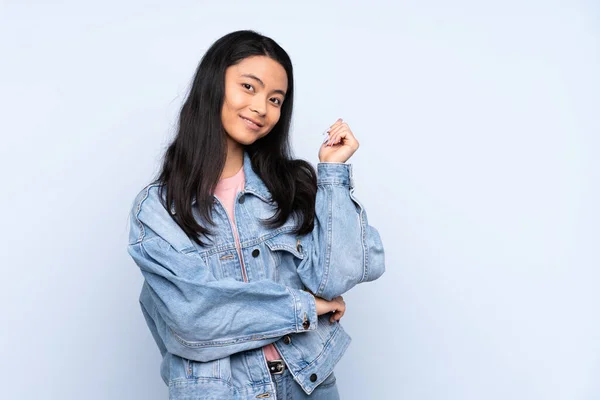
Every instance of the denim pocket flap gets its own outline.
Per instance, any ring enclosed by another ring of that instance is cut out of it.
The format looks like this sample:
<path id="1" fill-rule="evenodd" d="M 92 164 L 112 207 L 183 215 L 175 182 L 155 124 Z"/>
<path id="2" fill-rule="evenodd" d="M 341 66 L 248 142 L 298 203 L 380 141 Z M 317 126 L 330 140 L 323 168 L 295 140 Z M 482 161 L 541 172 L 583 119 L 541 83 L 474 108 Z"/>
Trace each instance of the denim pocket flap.
<path id="1" fill-rule="evenodd" d="M 284 233 L 276 236 L 264 242 L 271 251 L 286 251 L 292 253 L 296 257 L 300 259 L 304 259 L 304 253 L 303 242 L 300 238 L 293 234 Z"/>

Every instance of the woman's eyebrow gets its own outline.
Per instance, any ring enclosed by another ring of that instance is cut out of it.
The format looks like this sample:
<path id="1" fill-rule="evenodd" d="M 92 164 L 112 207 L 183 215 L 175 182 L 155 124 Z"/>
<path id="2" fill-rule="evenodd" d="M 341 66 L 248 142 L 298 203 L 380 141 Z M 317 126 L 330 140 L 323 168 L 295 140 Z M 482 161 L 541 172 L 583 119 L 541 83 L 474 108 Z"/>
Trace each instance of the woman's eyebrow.
<path id="1" fill-rule="evenodd" d="M 243 74 L 240 76 L 245 77 L 252 79 L 256 81 L 264 88 L 265 86 L 264 82 L 259 78 L 256 76 L 252 74 Z M 277 93 L 278 93 L 285 97 L 286 94 L 285 91 L 278 89 L 277 89 L 272 92 Z"/>

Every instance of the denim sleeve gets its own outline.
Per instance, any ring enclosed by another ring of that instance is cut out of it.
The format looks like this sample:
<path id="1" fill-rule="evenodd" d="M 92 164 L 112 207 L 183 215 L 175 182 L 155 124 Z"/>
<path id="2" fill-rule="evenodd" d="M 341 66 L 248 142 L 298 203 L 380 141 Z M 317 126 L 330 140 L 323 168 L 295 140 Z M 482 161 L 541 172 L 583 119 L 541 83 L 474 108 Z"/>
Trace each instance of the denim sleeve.
<path id="1" fill-rule="evenodd" d="M 329 300 L 346 292 L 357 284 L 375 280 L 385 272 L 384 252 L 383 245 L 378 231 L 369 225 L 365 209 L 353 195 L 352 166 L 348 164 L 336 163 L 319 163 L 317 168 L 318 176 L 318 186 L 316 200 L 316 214 L 314 231 L 309 235 L 308 246 L 304 261 L 298 268 L 298 272 L 305 286 L 317 296 Z"/>
<path id="2" fill-rule="evenodd" d="M 304 291 L 290 288 L 268 280 L 246 283 L 230 280 L 216 280 L 200 255 L 194 251 L 186 253 L 177 250 L 159 235 L 128 245 L 128 252 L 140 269 L 145 279 L 140 299 L 147 323 L 160 349 L 188 359 L 204 362 L 222 358 L 239 352 L 264 346 L 287 334 L 316 330 L 317 318 L 315 300 L 311 294 Z"/>

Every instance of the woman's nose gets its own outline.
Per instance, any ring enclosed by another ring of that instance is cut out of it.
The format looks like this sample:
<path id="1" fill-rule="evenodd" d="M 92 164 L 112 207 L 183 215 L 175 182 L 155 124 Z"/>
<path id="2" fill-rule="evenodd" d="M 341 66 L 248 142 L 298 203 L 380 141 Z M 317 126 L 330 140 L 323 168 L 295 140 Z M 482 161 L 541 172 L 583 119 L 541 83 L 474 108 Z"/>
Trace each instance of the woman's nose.
<path id="1" fill-rule="evenodd" d="M 256 113 L 262 116 L 263 115 L 266 113 L 266 107 L 265 102 L 259 101 L 254 101 L 250 107 L 250 109 L 251 111 Z"/>

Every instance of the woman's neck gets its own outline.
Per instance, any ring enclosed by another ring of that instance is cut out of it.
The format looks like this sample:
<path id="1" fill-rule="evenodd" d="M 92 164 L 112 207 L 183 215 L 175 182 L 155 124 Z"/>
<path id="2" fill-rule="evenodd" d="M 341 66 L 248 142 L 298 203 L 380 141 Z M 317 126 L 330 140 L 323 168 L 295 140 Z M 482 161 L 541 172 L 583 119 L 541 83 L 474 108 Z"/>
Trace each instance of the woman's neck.
<path id="1" fill-rule="evenodd" d="M 227 138 L 227 156 L 225 164 L 220 178 L 225 179 L 234 176 L 241 169 L 243 165 L 244 153 L 244 147 L 230 138 Z"/>

